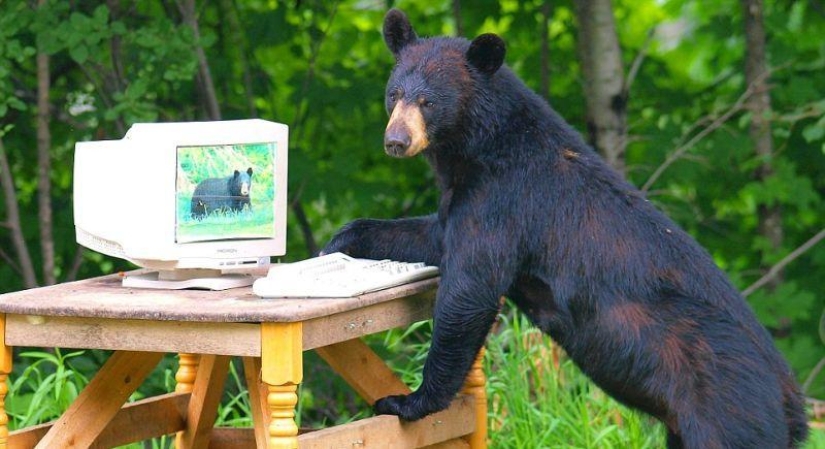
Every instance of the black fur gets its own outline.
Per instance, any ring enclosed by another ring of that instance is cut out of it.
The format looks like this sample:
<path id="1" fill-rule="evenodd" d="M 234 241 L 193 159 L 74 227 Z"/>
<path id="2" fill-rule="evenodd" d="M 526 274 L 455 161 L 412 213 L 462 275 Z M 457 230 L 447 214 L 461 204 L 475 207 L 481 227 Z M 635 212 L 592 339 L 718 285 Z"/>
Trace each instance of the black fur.
<path id="1" fill-rule="evenodd" d="M 200 220 L 213 213 L 220 212 L 241 212 L 246 205 L 251 210 L 250 194 L 253 171 L 251 167 L 245 172 L 235 170 L 232 176 L 221 178 L 209 178 L 202 181 L 195 188 L 191 201 L 191 214 L 192 218 Z M 247 185 L 248 190 L 244 193 L 242 189 L 243 184 Z"/>
<path id="2" fill-rule="evenodd" d="M 459 389 L 498 312 L 500 296 L 506 296 L 562 347 L 587 375 L 613 397 L 658 418 L 667 426 L 669 448 L 793 448 L 806 437 L 807 427 L 801 397 L 790 370 L 742 297 L 699 245 L 608 166 L 549 105 L 525 86 L 505 65 L 499 68 L 505 49 L 499 38 L 484 35 L 471 42 L 453 38 L 418 39 L 404 14 L 393 9 L 386 17 L 383 37 L 398 60 L 387 85 L 387 110 L 399 101 L 418 101 L 422 106 L 429 146 L 422 152 L 434 170 L 442 194 L 437 215 L 395 220 L 360 219 L 345 226 L 323 251 L 342 251 L 357 257 L 425 262 L 439 265 L 442 276 L 436 302 L 433 339 L 420 389 L 409 395 L 384 398 L 375 404 L 376 411 L 415 420 L 446 407 Z"/>

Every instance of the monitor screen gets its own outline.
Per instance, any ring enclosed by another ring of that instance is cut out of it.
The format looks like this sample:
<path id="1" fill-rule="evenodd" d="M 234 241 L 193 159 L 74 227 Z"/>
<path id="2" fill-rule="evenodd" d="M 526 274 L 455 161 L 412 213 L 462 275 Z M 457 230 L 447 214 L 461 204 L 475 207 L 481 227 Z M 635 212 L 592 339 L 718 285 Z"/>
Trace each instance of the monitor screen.
<path id="1" fill-rule="evenodd" d="M 177 243 L 186 243 L 225 240 L 267 238 L 272 235 L 275 222 L 274 202 L 276 185 L 274 178 L 277 143 L 273 142 L 208 146 L 178 146 L 177 151 L 176 194 L 176 226 L 175 239 Z"/>

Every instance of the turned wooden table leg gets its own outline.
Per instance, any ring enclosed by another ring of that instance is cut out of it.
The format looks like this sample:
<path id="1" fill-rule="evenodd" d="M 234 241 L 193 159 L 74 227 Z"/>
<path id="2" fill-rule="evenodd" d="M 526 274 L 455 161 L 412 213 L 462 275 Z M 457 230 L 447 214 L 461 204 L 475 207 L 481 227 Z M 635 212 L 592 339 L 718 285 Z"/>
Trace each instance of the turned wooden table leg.
<path id="1" fill-rule="evenodd" d="M 180 393 L 188 393 L 192 391 L 201 357 L 197 354 L 179 353 L 179 366 L 175 376 L 176 383 L 175 392 Z"/>
<path id="2" fill-rule="evenodd" d="M 462 393 L 470 395 L 475 398 L 475 413 L 476 427 L 474 433 L 468 435 L 465 439 L 469 444 L 471 449 L 482 449 L 487 447 L 487 413 L 488 415 L 486 388 L 486 378 L 483 371 L 483 367 L 484 347 L 479 352 L 466 379 Z"/>
<path id="3" fill-rule="evenodd" d="M 8 391 L 7 383 L 7 379 L 12 367 L 12 348 L 5 344 L 5 314 L 0 314 L 0 449 L 7 449 L 9 431 L 8 426 L 8 416 L 5 407 L 5 398 Z"/>
<path id="4" fill-rule="evenodd" d="M 178 433 L 176 440 L 176 449 L 200 449 L 208 447 L 211 431 L 216 418 L 224 384 L 227 377 L 230 360 L 230 356 L 216 355 L 201 355 L 195 381 L 192 386 L 186 416 L 186 427 L 183 431 Z"/>
<path id="5" fill-rule="evenodd" d="M 196 376 L 200 361 L 200 356 L 197 354 L 181 353 L 178 355 L 179 363 L 178 370 L 176 371 L 175 378 L 176 383 L 175 388 L 175 393 L 191 393 L 196 379 Z M 177 432 L 175 447 L 180 448 L 185 444 L 183 440 L 183 432 Z"/>
<path id="6" fill-rule="evenodd" d="M 297 388 L 302 380 L 302 324 L 298 323 L 261 323 L 262 348 L 261 353 L 261 378 L 268 392 L 266 401 L 270 418 L 268 428 L 268 449 L 297 449 L 298 427 L 295 420 L 295 409 L 298 401 Z"/>

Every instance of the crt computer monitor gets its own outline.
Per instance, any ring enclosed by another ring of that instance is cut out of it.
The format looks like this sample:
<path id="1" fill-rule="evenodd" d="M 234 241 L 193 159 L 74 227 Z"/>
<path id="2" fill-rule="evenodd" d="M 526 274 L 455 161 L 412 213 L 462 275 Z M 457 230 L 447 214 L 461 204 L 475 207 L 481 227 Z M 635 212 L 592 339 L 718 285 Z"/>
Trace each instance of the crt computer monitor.
<path id="1" fill-rule="evenodd" d="M 122 140 L 78 142 L 75 148 L 74 175 L 74 214 L 77 242 L 86 247 L 156 271 L 126 276 L 123 282 L 126 286 L 156 288 L 196 288 L 219 289 L 251 284 L 254 279 L 249 273 L 269 265 L 270 257 L 285 255 L 288 129 L 286 125 L 258 119 L 229 121 L 134 124 Z"/>

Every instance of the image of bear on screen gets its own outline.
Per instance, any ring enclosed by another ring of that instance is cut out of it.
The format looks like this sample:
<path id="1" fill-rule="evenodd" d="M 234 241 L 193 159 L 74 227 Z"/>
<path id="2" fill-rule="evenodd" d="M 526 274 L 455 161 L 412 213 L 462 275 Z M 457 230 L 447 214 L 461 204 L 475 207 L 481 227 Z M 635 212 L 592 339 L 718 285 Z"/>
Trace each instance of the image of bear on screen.
<path id="1" fill-rule="evenodd" d="M 193 218 L 202 219 L 210 213 L 219 212 L 223 213 L 232 212 L 241 212 L 247 205 L 251 210 L 250 191 L 253 171 L 251 167 L 243 173 L 235 170 L 233 175 L 225 178 L 209 178 L 202 181 L 197 185 L 191 199 L 191 212 Z"/>
<path id="2" fill-rule="evenodd" d="M 187 146 L 177 148 L 176 217 L 177 221 L 176 238 L 177 243 L 217 240 L 259 238 L 271 235 L 274 219 L 273 199 L 275 195 L 274 170 L 274 156 L 277 149 L 275 143 L 208 146 Z"/>

